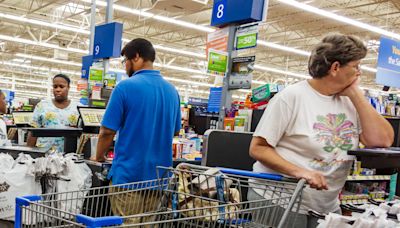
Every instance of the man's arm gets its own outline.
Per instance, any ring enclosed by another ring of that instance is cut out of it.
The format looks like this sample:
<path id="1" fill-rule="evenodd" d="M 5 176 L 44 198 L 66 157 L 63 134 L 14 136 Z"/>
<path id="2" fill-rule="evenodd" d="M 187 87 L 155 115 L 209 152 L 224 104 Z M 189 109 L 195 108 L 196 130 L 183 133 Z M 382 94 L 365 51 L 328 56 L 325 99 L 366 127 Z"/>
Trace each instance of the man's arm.
<path id="1" fill-rule="evenodd" d="M 280 173 L 297 178 L 304 178 L 311 187 L 320 190 L 324 189 L 328 189 L 326 180 L 324 176 L 320 173 L 316 171 L 312 171 L 301 168 L 291 163 L 280 156 L 276 151 L 264 138 L 258 137 L 253 137 L 250 147 L 250 156 L 254 159 L 260 162 L 265 166 L 270 168 Z"/>
<path id="2" fill-rule="evenodd" d="M 394 138 L 394 132 L 392 127 L 388 121 L 373 108 L 371 104 L 365 99 L 363 92 L 358 86 L 358 79 L 355 82 L 343 91 L 340 95 L 348 96 L 352 102 L 356 109 L 359 116 L 362 130 L 360 137 L 361 142 L 367 147 L 389 147 L 392 145 Z"/>
<path id="3" fill-rule="evenodd" d="M 112 130 L 102 126 L 100 129 L 100 132 L 98 138 L 98 142 L 97 147 L 96 156 L 95 160 L 101 162 L 105 161 L 106 159 L 106 154 L 109 150 L 109 149 L 113 142 L 114 137 L 116 133 L 116 132 Z"/>

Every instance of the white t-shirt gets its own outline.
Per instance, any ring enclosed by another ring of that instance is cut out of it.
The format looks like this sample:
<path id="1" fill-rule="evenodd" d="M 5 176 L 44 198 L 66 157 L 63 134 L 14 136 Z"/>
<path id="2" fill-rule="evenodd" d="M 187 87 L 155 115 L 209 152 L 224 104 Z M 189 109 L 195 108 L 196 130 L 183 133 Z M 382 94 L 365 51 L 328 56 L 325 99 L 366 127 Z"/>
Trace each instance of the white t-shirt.
<path id="1" fill-rule="evenodd" d="M 353 156 L 346 155 L 348 150 L 357 148 L 359 142 L 360 126 L 356 109 L 348 97 L 332 96 L 326 96 L 319 93 L 310 86 L 307 80 L 288 87 L 273 98 L 268 105 L 253 136 L 265 138 L 269 144 L 275 148 L 278 154 L 288 161 L 300 167 L 310 170 L 320 171 L 326 178 L 329 190 L 316 190 L 308 187 L 304 188 L 301 213 L 305 213 L 310 209 L 323 213 L 333 212 L 339 209 L 339 203 L 338 196 L 344 184 L 353 160 Z M 253 165 L 254 172 L 277 173 L 258 162 Z M 263 195 L 262 191 L 254 189 L 258 194 Z"/>

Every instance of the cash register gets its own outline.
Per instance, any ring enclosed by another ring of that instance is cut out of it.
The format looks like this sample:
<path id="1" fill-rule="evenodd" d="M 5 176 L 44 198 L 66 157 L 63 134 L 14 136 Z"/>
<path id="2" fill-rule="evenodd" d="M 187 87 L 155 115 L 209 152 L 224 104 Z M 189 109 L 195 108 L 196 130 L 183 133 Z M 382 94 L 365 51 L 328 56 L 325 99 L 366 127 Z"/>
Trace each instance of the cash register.
<path id="1" fill-rule="evenodd" d="M 80 144 L 77 151 L 79 153 L 83 153 L 85 159 L 89 159 L 94 152 L 95 148 L 97 141 L 97 137 L 100 130 L 102 120 L 105 112 L 105 108 L 97 107 L 78 107 L 79 116 L 78 125 L 84 131 L 80 139 Z"/>

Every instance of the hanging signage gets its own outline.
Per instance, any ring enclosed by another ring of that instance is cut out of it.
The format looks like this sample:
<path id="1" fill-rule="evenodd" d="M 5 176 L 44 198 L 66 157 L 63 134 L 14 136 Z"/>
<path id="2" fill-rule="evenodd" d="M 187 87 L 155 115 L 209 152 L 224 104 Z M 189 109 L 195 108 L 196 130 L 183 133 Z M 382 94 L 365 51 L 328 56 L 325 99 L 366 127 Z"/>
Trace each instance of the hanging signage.
<path id="1" fill-rule="evenodd" d="M 400 88 L 400 42 L 385 37 L 381 37 L 378 58 L 377 70 L 376 77 L 376 81 L 378 84 L 382 84 L 387 86 L 391 86 L 395 87 Z"/>
<path id="2" fill-rule="evenodd" d="M 3 95 L 5 96 L 5 100 L 8 102 L 12 102 L 13 101 L 15 97 L 15 93 L 14 91 L 6 90 L 2 90 Z"/>
<path id="3" fill-rule="evenodd" d="M 257 46 L 258 29 L 258 25 L 251 25 L 253 26 L 240 27 L 237 29 L 236 34 L 235 44 L 236 50 L 244 49 L 248 48 L 252 48 Z"/>
<path id="4" fill-rule="evenodd" d="M 208 99 L 199 98 L 189 97 L 188 102 L 189 105 L 200 106 L 207 106 L 208 104 Z"/>
<path id="5" fill-rule="evenodd" d="M 264 10 L 267 10 L 264 4 L 264 0 L 214 0 L 213 8 L 212 13 L 211 26 L 222 27 L 226 25 L 235 23 L 240 24 L 249 23 L 263 20 L 263 15 L 265 18 Z"/>
<path id="6" fill-rule="evenodd" d="M 207 36 L 206 51 L 207 56 L 208 58 L 208 53 L 210 49 L 212 49 L 226 52 L 227 50 L 228 41 L 229 29 L 227 28 L 223 29 L 220 29 L 208 34 Z"/>
<path id="7" fill-rule="evenodd" d="M 79 92 L 83 90 L 87 90 L 88 88 L 88 81 L 84 79 L 80 79 L 82 80 L 78 80 L 77 85 L 77 91 Z"/>
<path id="8" fill-rule="evenodd" d="M 252 74 L 254 70 L 255 58 L 255 56 L 250 56 L 246 57 L 237 57 L 232 59 L 232 65 L 231 74 L 229 80 L 229 89 L 249 89 L 251 88 L 252 78 Z"/>
<path id="9" fill-rule="evenodd" d="M 252 90 L 252 99 L 251 97 L 252 102 L 256 103 L 267 99 L 270 95 L 270 89 L 268 84 L 261 86 L 256 88 Z"/>
<path id="10" fill-rule="evenodd" d="M 109 72 L 105 74 L 103 82 L 103 87 L 108 88 L 114 88 L 116 84 L 117 78 L 117 73 L 113 72 Z"/>
<path id="11" fill-rule="evenodd" d="M 93 55 L 86 55 L 88 56 L 83 56 L 82 59 L 81 77 L 81 78 L 86 79 L 90 78 L 89 77 L 89 72 L 91 65 L 92 67 L 93 61 Z"/>
<path id="12" fill-rule="evenodd" d="M 224 76 L 227 71 L 228 58 L 228 54 L 227 52 L 223 52 L 210 49 L 209 51 L 208 64 L 208 68 L 207 68 L 209 73 L 217 75 Z"/>
<path id="13" fill-rule="evenodd" d="M 103 76 L 104 70 L 102 69 L 94 68 L 90 68 L 89 79 L 92 82 L 102 82 L 103 78 Z"/>
<path id="14" fill-rule="evenodd" d="M 95 28 L 94 44 L 93 51 L 93 59 L 109 58 L 114 57 L 120 57 L 122 38 L 123 25 L 121 23 L 114 22 L 105 24 L 94 27 Z"/>
<path id="15" fill-rule="evenodd" d="M 207 111 L 209 112 L 213 112 L 218 113 L 219 111 L 220 106 L 221 102 L 222 94 L 222 87 L 211 87 L 210 90 L 210 95 L 209 95 Z"/>

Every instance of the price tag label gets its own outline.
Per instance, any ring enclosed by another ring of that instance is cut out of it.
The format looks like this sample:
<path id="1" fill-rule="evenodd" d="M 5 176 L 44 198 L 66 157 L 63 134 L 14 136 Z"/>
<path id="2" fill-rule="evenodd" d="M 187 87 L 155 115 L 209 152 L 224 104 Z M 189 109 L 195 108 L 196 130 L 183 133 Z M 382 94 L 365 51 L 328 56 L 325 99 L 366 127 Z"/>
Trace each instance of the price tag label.
<path id="1" fill-rule="evenodd" d="M 254 25 L 245 27 L 240 27 L 237 29 L 236 36 L 236 50 L 244 49 L 248 48 L 252 48 L 257 46 L 258 29 L 258 25 Z"/>

